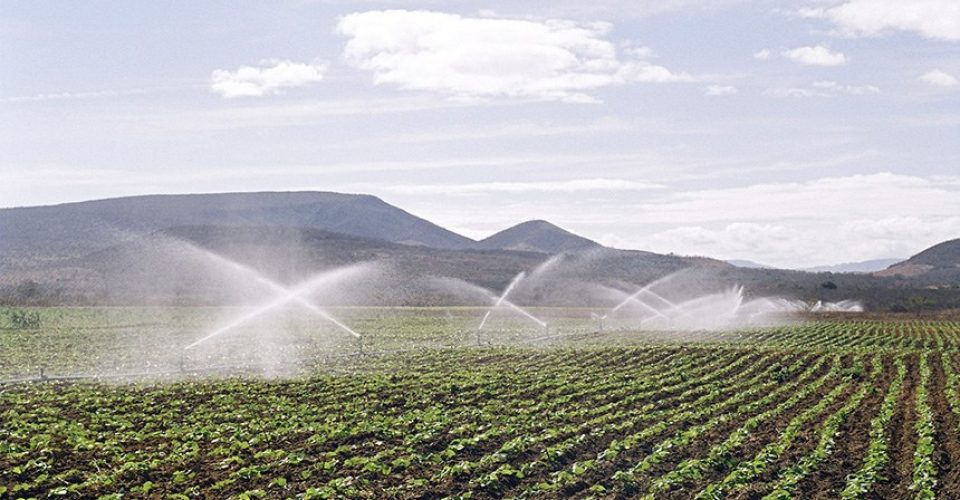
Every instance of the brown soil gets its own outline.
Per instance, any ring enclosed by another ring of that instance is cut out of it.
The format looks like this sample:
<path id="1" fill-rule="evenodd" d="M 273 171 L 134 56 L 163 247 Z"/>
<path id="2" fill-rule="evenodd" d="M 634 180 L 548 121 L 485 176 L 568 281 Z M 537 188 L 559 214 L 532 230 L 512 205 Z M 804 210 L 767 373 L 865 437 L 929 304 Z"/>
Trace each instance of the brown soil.
<path id="1" fill-rule="evenodd" d="M 629 468 L 651 453 L 655 444 L 683 429 L 699 424 L 715 416 L 709 415 L 695 421 L 683 422 L 672 427 L 627 451 L 621 454 L 615 462 L 604 464 L 592 471 L 579 483 L 572 488 L 561 493 L 563 497 L 571 496 L 595 484 L 602 484 L 617 471 Z M 605 439 L 599 446 L 584 455 L 593 457 L 609 444 L 610 439 Z M 763 397 L 765 394 L 759 394 L 740 403 L 742 405 Z M 529 482 L 535 483 L 549 478 L 548 475 L 530 479 Z M 787 364 L 795 362 L 800 357 L 795 355 L 791 359 L 782 360 Z M 734 393 L 728 390 L 724 397 L 732 397 Z M 722 426 L 729 429 L 729 425 L 737 425 L 732 422 Z M 714 442 L 707 442 L 707 446 L 712 446 Z M 770 363 L 774 360 L 766 360 Z M 625 436 L 617 436 L 618 439 Z M 555 466 L 554 470 L 559 470 Z M 759 409 L 758 412 L 765 410 Z"/>
<path id="2" fill-rule="evenodd" d="M 945 498 L 960 498 L 960 436 L 958 436 L 958 418 L 951 408 L 947 399 L 945 386 L 946 382 L 941 356 L 939 352 L 930 353 L 928 360 L 931 367 L 931 386 L 928 392 L 930 405 L 933 415 L 936 432 L 935 441 L 937 446 L 934 457 L 938 466 L 938 483 L 936 489 L 938 494 Z M 952 356 L 947 359 L 956 366 L 955 360 Z"/>
<path id="3" fill-rule="evenodd" d="M 845 423 L 840 427 L 833 453 L 822 463 L 818 466 L 817 470 L 798 485 L 797 495 L 802 498 L 832 499 L 838 498 L 838 494 L 846 485 L 848 475 L 861 467 L 870 441 L 870 423 L 879 411 L 882 402 L 896 374 L 892 356 L 886 355 L 884 359 L 884 370 L 875 386 L 875 390 L 868 395 L 857 410 L 853 412 Z"/>
<path id="4" fill-rule="evenodd" d="M 613 439 L 621 439 L 636 430 L 628 430 L 623 433 L 598 437 L 590 436 L 582 443 L 574 448 L 562 459 L 552 464 L 545 470 L 541 470 L 539 474 L 528 477 L 511 485 L 510 491 L 517 487 L 527 484 L 533 484 L 551 479 L 550 473 L 572 464 L 575 461 L 594 456 L 608 446 Z M 450 496 L 464 491 L 470 486 L 466 483 L 452 479 L 428 495 Z M 533 460 L 548 446 L 554 443 L 544 443 L 512 458 L 511 462 L 515 467 Z M 762 359 L 763 365 L 746 363 L 730 375 L 731 376 L 753 369 L 759 372 L 776 360 L 769 356 Z M 474 460 L 500 447 L 502 443 L 496 442 L 476 451 L 469 456 L 464 456 L 462 460 Z M 657 394 L 650 398 L 635 402 L 632 407 L 640 407 L 647 403 L 669 397 L 683 391 L 672 391 Z M 703 395 L 694 395 L 683 400 L 671 402 L 672 405 L 695 399 Z M 500 496 L 508 492 L 499 490 L 494 496 Z M 483 495 L 483 491 L 473 491 L 474 495 Z M 792 355 L 791 360 L 799 356 Z"/>
<path id="5" fill-rule="evenodd" d="M 909 488 L 912 478 L 913 454 L 916 448 L 917 435 L 914 427 L 916 420 L 915 398 L 917 385 L 919 381 L 919 356 L 911 354 L 905 358 L 907 372 L 900 398 L 897 403 L 897 409 L 892 418 L 889 426 L 890 436 L 890 460 L 881 480 L 876 485 L 874 489 L 866 498 L 881 500 L 896 498 L 911 498 Z"/>
<path id="6" fill-rule="evenodd" d="M 806 407 L 814 404 L 835 387 L 838 381 L 828 382 L 816 393 L 811 395 L 789 410 L 760 426 L 748 435 L 742 444 L 735 449 L 728 462 L 731 466 L 754 457 L 759 450 L 778 437 L 780 433 L 793 418 Z M 656 477 L 671 470 L 684 459 L 692 457 L 704 458 L 714 445 L 721 442 L 754 414 L 745 416 L 731 426 L 723 426 L 725 429 L 717 429 L 691 445 L 683 456 L 676 457 L 669 465 L 653 471 L 650 478 Z M 706 485 L 723 478 L 731 469 L 727 467 L 720 467 L 706 471 L 701 479 L 668 494 L 664 497 L 680 499 L 687 498 L 699 491 Z M 829 370 L 829 365 L 825 365 L 807 380 L 816 381 Z M 789 398 L 792 395 L 788 393 L 779 401 L 756 412 L 758 414 Z M 849 359 L 843 359 L 844 366 L 849 363 Z"/>
<path id="7" fill-rule="evenodd" d="M 749 499 L 761 498 L 778 478 L 780 471 L 791 466 L 808 454 L 813 451 L 818 443 L 820 426 L 828 417 L 845 405 L 859 388 L 859 384 L 855 380 L 821 413 L 812 419 L 808 424 L 807 431 L 800 434 L 779 458 L 775 464 L 767 467 L 761 475 L 753 480 L 749 486 L 742 491 L 733 494 L 730 498 Z M 822 388 L 817 396 L 806 405 L 802 405 L 797 414 L 816 404 L 820 399 L 831 391 L 837 384 L 833 384 L 829 387 Z M 779 435 L 778 429 L 774 429 L 769 435 L 759 436 L 765 445 L 778 439 Z M 779 427 L 779 431 L 786 427 L 788 420 Z"/>

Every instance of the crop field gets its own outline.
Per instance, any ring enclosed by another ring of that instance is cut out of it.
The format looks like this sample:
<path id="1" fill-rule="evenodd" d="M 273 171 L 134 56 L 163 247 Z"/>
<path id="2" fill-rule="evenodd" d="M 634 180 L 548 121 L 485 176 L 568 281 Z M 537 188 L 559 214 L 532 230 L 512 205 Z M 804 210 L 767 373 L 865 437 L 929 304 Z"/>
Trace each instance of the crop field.
<path id="1" fill-rule="evenodd" d="M 556 337 L 502 323 L 478 339 L 472 310 L 356 311 L 349 321 L 367 334 L 362 355 L 352 341 L 298 343 L 300 370 L 293 375 L 271 379 L 243 373 L 212 375 L 190 374 L 200 359 L 188 359 L 184 376 L 0 384 L 0 497 L 259 498 L 569 498 L 957 498 L 960 494 L 960 322 L 905 319 L 896 320 L 830 319 L 728 332 L 644 332 L 614 329 L 597 333 L 587 312 L 566 313 L 550 319 Z M 178 347 L 197 334 L 208 311 L 121 309 L 42 309 L 42 327 L 32 329 L 0 328 L 0 379 L 31 376 L 41 367 L 49 374 L 132 373 L 137 367 L 176 367 Z M 289 338 L 300 339 L 310 327 L 294 324 Z"/>

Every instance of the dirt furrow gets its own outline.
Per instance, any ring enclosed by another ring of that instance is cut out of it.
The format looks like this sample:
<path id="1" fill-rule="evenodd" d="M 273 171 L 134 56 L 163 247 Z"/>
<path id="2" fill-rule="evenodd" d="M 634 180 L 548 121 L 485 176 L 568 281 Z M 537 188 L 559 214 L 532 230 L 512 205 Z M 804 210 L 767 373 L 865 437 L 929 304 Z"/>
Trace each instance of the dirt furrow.
<path id="1" fill-rule="evenodd" d="M 893 355 L 882 355 L 884 367 L 879 379 L 874 384 L 874 389 L 840 428 L 836 441 L 837 447 L 829 457 L 821 464 L 816 471 L 798 485 L 797 494 L 800 498 L 836 499 L 846 485 L 848 475 L 862 466 L 863 459 L 870 441 L 871 420 L 879 413 L 880 406 L 896 375 Z"/>
<path id="2" fill-rule="evenodd" d="M 917 418 L 915 401 L 916 395 L 916 390 L 919 380 L 919 359 L 917 354 L 911 354 L 905 358 L 907 373 L 900 399 L 898 400 L 896 412 L 891 420 L 889 429 L 890 435 L 890 458 L 888 467 L 874 489 L 866 498 L 881 500 L 911 497 L 909 488 L 912 479 L 913 455 L 916 448 L 917 436 L 914 426 Z"/>
<path id="3" fill-rule="evenodd" d="M 957 432 L 958 420 L 947 399 L 946 390 L 946 378 L 943 367 L 943 360 L 939 351 L 930 353 L 928 359 L 931 369 L 929 400 L 934 419 L 936 449 L 933 455 L 939 469 L 937 492 L 945 498 L 960 498 L 960 437 Z M 947 361 L 953 363 L 954 359 L 948 356 Z"/>

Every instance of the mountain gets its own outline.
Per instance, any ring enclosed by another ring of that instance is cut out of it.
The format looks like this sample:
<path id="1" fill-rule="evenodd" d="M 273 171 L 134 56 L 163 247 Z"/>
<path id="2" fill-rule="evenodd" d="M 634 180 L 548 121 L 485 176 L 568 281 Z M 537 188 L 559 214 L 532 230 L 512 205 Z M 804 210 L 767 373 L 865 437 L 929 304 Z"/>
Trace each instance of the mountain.
<path id="1" fill-rule="evenodd" d="M 258 192 L 240 193 L 136 196 L 47 206 L 0 209 L 0 259 L 26 261 L 75 257 L 169 227 L 193 225 L 271 225 L 309 228 L 384 240 L 396 243 L 444 248 L 463 248 L 472 246 L 475 242 L 389 204 L 374 196 L 323 192 Z"/>
<path id="2" fill-rule="evenodd" d="M 546 221 L 542 220 L 531 220 L 511 227 L 477 242 L 474 248 L 493 250 L 510 250 L 536 252 L 550 254 L 571 251 L 582 251 L 601 247 L 601 245 L 589 239 L 576 235 Z"/>
<path id="3" fill-rule="evenodd" d="M 834 265 L 828 265 L 811 267 L 802 269 L 803 271 L 810 272 L 850 273 L 871 273 L 881 271 L 886 269 L 890 266 L 903 261 L 903 258 L 887 258 L 885 259 L 876 259 L 858 262 L 843 263 Z"/>
<path id="4" fill-rule="evenodd" d="M 531 302 L 549 304 L 582 304 L 584 290 L 593 282 L 628 291 L 663 275 L 694 266 L 724 265 L 717 261 L 597 247 L 592 250 L 552 255 L 541 252 L 479 249 L 446 249 L 407 245 L 314 229 L 283 226 L 193 226 L 172 227 L 78 257 L 6 269 L 0 276 L 0 303 L 73 304 L 229 304 L 256 294 L 257 284 L 227 260 L 240 263 L 276 282 L 293 286 L 319 273 L 348 266 L 369 266 L 368 277 L 332 299 L 346 301 L 351 293 L 355 303 L 390 305 L 485 304 L 485 295 L 478 296 L 474 285 L 495 292 L 501 290 L 521 271 L 527 272 L 526 290 L 518 290 L 517 298 Z M 33 282 L 34 294 L 22 285 Z"/>
<path id="5" fill-rule="evenodd" d="M 937 268 L 947 268 L 960 267 L 960 239 L 954 239 L 937 244 L 911 257 L 907 262 L 922 265 L 928 265 Z"/>
<path id="6" fill-rule="evenodd" d="M 748 269 L 713 259 L 607 248 L 541 220 L 525 222 L 477 242 L 458 235 L 371 196 L 314 192 L 141 196 L 41 207 L 0 209 L 0 304 L 16 305 L 73 304 L 221 304 L 254 299 L 258 294 L 237 281 L 238 270 L 219 261 L 217 255 L 241 263 L 291 287 L 316 274 L 358 265 L 373 271 L 346 289 L 334 290 L 330 303 L 398 305 L 480 305 L 505 286 L 523 270 L 528 276 L 513 297 L 522 304 L 607 307 L 656 279 L 670 276 L 657 290 L 680 297 L 742 284 L 749 297 L 780 297 L 810 301 L 862 300 L 869 310 L 904 310 L 916 295 L 926 296 L 939 308 L 960 307 L 960 240 L 940 244 L 878 274 L 820 273 L 772 269 Z M 905 276 L 904 270 L 917 271 L 915 276 Z"/>
<path id="7" fill-rule="evenodd" d="M 656 289 L 668 297 L 689 298 L 691 293 L 710 293 L 741 284 L 749 297 L 780 297 L 810 301 L 862 300 L 868 310 L 902 310 L 916 294 L 927 296 L 939 308 L 960 307 L 960 287 L 920 288 L 915 282 L 864 274 L 832 274 L 772 269 L 746 269 L 703 257 L 686 257 L 601 247 L 560 254 L 506 250 L 448 249 L 409 245 L 314 229 L 278 225 L 226 226 L 197 225 L 172 227 L 72 258 L 31 262 L 29 266 L 8 266 L 0 272 L 0 305 L 128 305 L 161 304 L 208 305 L 243 303 L 264 298 L 263 284 L 222 259 L 238 262 L 277 283 L 294 288 L 321 273 L 359 267 L 363 272 L 347 286 L 329 289 L 318 299 L 325 304 L 409 306 L 436 305 L 484 305 L 522 271 L 527 273 L 522 285 L 511 295 L 519 304 L 582 307 L 611 307 L 643 286 L 668 275 Z"/>
<path id="8" fill-rule="evenodd" d="M 751 269 L 772 269 L 773 267 L 753 261 L 749 260 L 739 259 L 726 260 L 727 263 L 737 267 Z"/>
<path id="9" fill-rule="evenodd" d="M 905 261 L 895 264 L 884 270 L 874 273 L 879 276 L 886 276 L 919 279 L 930 285 L 940 282 L 955 281 L 960 278 L 960 239 L 954 239 L 937 244 L 916 254 Z"/>

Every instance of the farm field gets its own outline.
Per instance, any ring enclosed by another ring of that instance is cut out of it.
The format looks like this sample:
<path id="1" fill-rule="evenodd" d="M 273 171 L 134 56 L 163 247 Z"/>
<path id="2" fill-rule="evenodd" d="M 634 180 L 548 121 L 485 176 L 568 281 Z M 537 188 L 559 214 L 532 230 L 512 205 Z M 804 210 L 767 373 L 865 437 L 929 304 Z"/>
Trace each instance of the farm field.
<path id="1" fill-rule="evenodd" d="M 494 498 L 634 497 L 661 498 L 956 498 L 960 493 L 960 438 L 960 323 L 951 321 L 831 319 L 721 333 L 609 331 L 598 335 L 587 312 L 556 313 L 550 322 L 558 337 L 540 341 L 542 333 L 507 322 L 498 323 L 477 345 L 475 310 L 366 310 L 344 315 L 366 335 L 363 356 L 351 342 L 306 342 L 307 325 L 292 325 L 300 369 L 292 376 L 272 379 L 246 373 L 211 375 L 190 374 L 202 359 L 189 359 L 185 375 L 168 379 L 138 378 L 3 384 L 0 394 L 0 497 L 91 497 Z M 41 329 L 0 329 L 0 379 L 31 376 L 41 366 L 54 375 L 134 372 L 139 365 L 177 367 L 177 348 L 196 335 L 207 312 L 134 309 L 44 309 Z"/>

